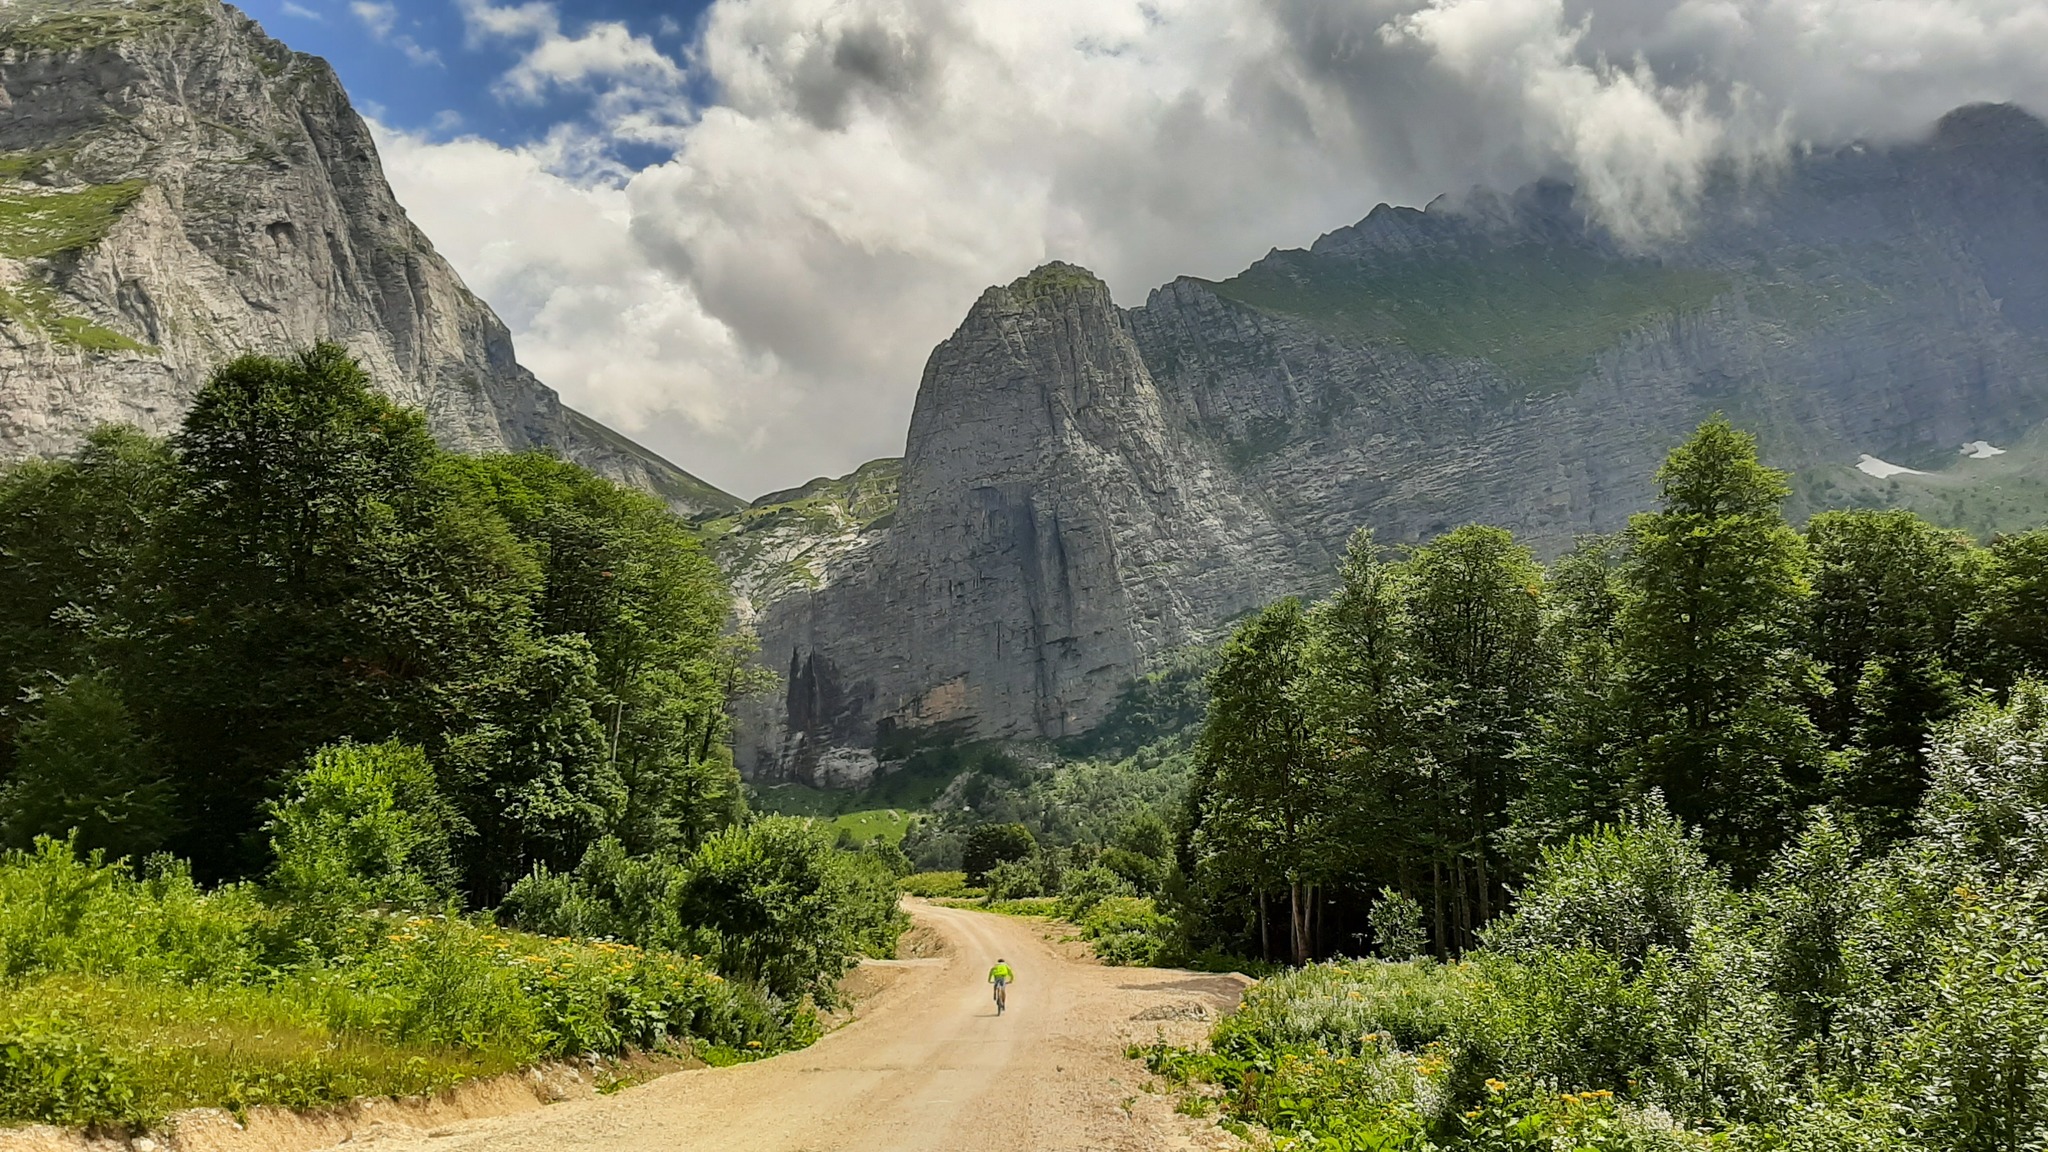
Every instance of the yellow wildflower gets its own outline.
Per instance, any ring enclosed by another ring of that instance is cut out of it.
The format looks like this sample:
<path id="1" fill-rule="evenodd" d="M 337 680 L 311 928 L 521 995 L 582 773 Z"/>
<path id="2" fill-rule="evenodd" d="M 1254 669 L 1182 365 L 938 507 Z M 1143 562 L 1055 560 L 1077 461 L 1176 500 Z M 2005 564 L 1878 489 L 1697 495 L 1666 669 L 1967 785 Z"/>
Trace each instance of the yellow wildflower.
<path id="1" fill-rule="evenodd" d="M 1507 1085 L 1503 1082 L 1494 1078 L 1490 1078 L 1485 1081 L 1485 1086 L 1490 1092 L 1499 1093 L 1506 1091 Z"/>

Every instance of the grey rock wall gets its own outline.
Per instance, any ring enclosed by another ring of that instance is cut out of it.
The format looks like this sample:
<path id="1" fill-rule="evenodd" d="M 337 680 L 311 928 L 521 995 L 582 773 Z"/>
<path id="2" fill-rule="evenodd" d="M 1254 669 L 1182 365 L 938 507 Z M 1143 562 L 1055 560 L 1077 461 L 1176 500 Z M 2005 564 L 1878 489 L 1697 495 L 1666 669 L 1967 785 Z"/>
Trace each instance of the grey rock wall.
<path id="1" fill-rule="evenodd" d="M 1303 251 L 1277 252 L 1230 282 L 1174 281 L 1126 311 L 1085 271 L 1057 263 L 983 296 L 927 364 L 910 430 L 895 515 L 843 538 L 808 584 L 749 604 L 768 665 L 788 671 L 787 689 L 741 716 L 741 768 L 756 778 L 853 784 L 879 768 L 873 748 L 895 731 L 932 729 L 985 738 L 1060 738 L 1098 722 L 1121 685 L 1177 646 L 1218 636 L 1242 613 L 1284 594 L 1320 591 L 1349 532 L 1368 524 L 1389 544 L 1420 541 L 1464 522 L 1502 523 L 1551 555 L 1582 533 L 1615 531 L 1653 498 L 1652 474 L 1668 450 L 1714 410 L 1759 433 L 1770 459 L 1805 476 L 1853 463 L 1864 451 L 1903 463 L 1949 459 L 1970 439 L 2013 440 L 2048 419 L 2048 127 L 2017 108 L 1968 108 L 1951 115 L 1922 143 L 1816 152 L 1756 181 L 1715 191 L 1691 234 L 1652 253 L 1624 252 L 1578 212 L 1569 189 L 1554 184 L 1411 209 L 1382 208 Z"/>
<path id="2" fill-rule="evenodd" d="M 0 293 L 0 460 L 68 451 L 96 424 L 119 420 L 159 433 L 174 428 L 211 367 L 241 352 L 283 352 L 327 337 L 344 343 L 397 400 L 423 408 L 443 444 L 468 451 L 547 447 L 602 473 L 653 491 L 687 512 L 725 510 L 738 502 L 570 408 L 518 364 L 505 326 L 465 286 L 407 217 L 385 181 L 371 135 L 325 62 L 288 50 L 231 7 L 207 0 L 12 0 L 0 5 Z"/>

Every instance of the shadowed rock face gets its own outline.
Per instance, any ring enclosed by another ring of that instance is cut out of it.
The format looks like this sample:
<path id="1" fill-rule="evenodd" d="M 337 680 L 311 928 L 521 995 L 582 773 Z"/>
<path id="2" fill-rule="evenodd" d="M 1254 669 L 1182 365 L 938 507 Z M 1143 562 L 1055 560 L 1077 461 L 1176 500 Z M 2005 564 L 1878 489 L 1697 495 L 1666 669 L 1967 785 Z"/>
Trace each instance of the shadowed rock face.
<path id="1" fill-rule="evenodd" d="M 100 422 L 127 422 L 158 433 L 174 428 L 211 367 L 240 352 L 283 352 L 328 337 L 344 343 L 396 400 L 423 408 L 444 445 L 470 451 L 546 447 L 622 481 L 656 492 L 685 512 L 725 511 L 739 502 L 570 409 L 517 362 L 505 326 L 467 289 L 400 208 L 385 181 L 371 136 L 325 62 L 292 52 L 219 0 L 9 0 L 0 14 L 0 461 L 67 451 Z"/>
<path id="2" fill-rule="evenodd" d="M 1127 311 L 1086 271 L 1057 263 L 984 295 L 926 365 L 892 514 L 806 542 L 784 517 L 775 555 L 802 557 L 800 579 L 762 580 L 760 566 L 733 561 L 768 662 L 792 669 L 784 695 L 755 703 L 741 719 L 741 768 L 756 778 L 848 783 L 875 771 L 874 742 L 894 729 L 934 727 L 985 737 L 1059 738 L 1099 722 L 1120 685 L 1177 646 L 1218 636 L 1236 616 L 1286 593 L 1320 591 L 1350 530 L 1370 524 L 1388 544 L 1419 541 L 1466 521 L 1498 522 L 1553 555 L 1580 533 L 1618 530 L 1653 498 L 1652 473 L 1667 451 L 1713 410 L 1761 434 L 1768 456 L 1807 479 L 1871 453 L 1907 463 L 1950 456 L 1971 439 L 2012 440 L 2048 419 L 2048 127 L 2008 106 L 1954 112 L 1922 143 L 1810 154 L 1749 185 L 1714 192 L 1689 235 L 1649 254 L 1625 252 L 1579 213 L 1570 189 L 1554 184 L 1411 209 L 1383 207 L 1303 251 L 1276 252 L 1228 282 L 1178 279 Z M 721 546 L 734 559 L 744 530 Z"/>

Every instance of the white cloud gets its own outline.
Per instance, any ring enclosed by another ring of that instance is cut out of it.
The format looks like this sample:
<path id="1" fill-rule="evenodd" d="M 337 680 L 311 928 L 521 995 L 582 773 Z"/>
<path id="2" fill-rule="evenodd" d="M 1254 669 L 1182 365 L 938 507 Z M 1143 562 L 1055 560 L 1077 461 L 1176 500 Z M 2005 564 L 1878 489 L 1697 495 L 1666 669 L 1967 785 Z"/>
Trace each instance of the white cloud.
<path id="1" fill-rule="evenodd" d="M 438 52 L 424 47 L 410 35 L 397 32 L 399 12 L 395 4 L 378 0 L 354 0 L 349 6 L 351 12 L 364 26 L 374 40 L 396 48 L 415 64 L 437 66 L 443 64 Z"/>
<path id="2" fill-rule="evenodd" d="M 1058 256 L 1100 271 L 1126 303 L 1175 274 L 1228 275 L 1273 246 L 1299 245 L 1387 200 L 1414 203 L 1479 182 L 1508 187 L 1542 173 L 1575 177 L 1619 233 L 1647 243 L 1681 224 L 1707 166 L 1720 157 L 1767 158 L 1791 139 L 1916 131 L 1956 103 L 2009 98 L 2048 110 L 2048 7 L 2037 0 L 977 0 L 716 0 L 686 58 L 606 22 L 567 30 L 555 6 L 462 0 L 472 38 L 512 43 L 522 54 L 500 83 L 508 100 L 572 89 L 597 95 L 595 119 L 521 151 L 469 139 L 442 145 L 386 132 L 387 162 L 402 198 L 476 289 L 508 315 L 525 360 L 572 401 L 637 433 L 711 479 L 748 495 L 899 450 L 921 362 L 983 288 Z M 606 159 L 617 140 L 672 146 L 674 160 L 632 173 Z M 709 107 L 692 107 L 685 90 L 716 93 Z"/>
<path id="3" fill-rule="evenodd" d="M 396 26 L 397 14 L 396 6 L 391 3 L 377 3 L 358 0 L 350 5 L 350 10 L 374 37 L 381 40 L 392 32 Z"/>
<path id="4" fill-rule="evenodd" d="M 299 18 L 325 24 L 325 16 L 319 12 L 289 0 L 285 0 L 281 7 L 284 13 Z"/>

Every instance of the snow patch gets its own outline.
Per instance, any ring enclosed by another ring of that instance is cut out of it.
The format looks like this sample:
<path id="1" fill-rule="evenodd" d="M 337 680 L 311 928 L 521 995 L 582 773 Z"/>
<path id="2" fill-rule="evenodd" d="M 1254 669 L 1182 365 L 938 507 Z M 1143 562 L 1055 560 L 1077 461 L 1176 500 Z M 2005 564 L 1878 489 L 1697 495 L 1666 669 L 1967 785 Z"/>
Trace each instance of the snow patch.
<path id="1" fill-rule="evenodd" d="M 2004 454 L 2006 450 L 1994 446 L 1983 440 L 1976 440 L 1963 445 L 1961 449 L 1962 454 L 1972 459 L 1987 459 L 1991 457 Z"/>
<path id="2" fill-rule="evenodd" d="M 1887 478 L 1899 475 L 1925 475 L 1926 473 L 1906 467 L 1893 464 L 1869 454 L 1861 454 L 1856 466 L 1859 471 L 1877 478 Z"/>

